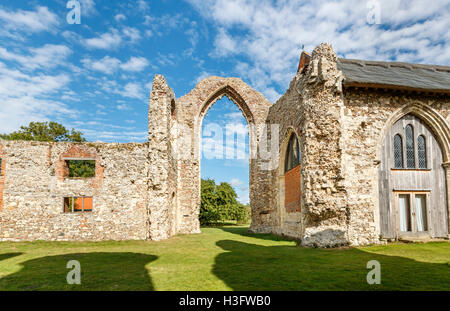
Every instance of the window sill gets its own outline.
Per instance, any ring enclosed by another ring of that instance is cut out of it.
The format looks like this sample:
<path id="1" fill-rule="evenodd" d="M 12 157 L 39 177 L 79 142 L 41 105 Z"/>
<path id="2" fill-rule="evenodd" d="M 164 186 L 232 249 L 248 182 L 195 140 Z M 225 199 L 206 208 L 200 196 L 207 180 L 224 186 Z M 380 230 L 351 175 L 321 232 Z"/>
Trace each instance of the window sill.
<path id="1" fill-rule="evenodd" d="M 391 168 L 391 171 L 426 171 L 424 172 L 429 171 L 433 170 L 432 169 L 426 168 L 427 169 L 417 168 Z"/>

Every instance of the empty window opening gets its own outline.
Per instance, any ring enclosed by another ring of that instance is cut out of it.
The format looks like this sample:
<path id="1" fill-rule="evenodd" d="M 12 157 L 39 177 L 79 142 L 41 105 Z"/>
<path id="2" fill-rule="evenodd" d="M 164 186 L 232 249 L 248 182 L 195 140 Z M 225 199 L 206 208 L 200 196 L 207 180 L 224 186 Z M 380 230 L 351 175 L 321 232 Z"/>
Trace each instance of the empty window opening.
<path id="1" fill-rule="evenodd" d="M 68 177 L 71 178 L 86 178 L 95 177 L 95 160 L 66 160 L 67 165 L 68 169 Z"/>
<path id="2" fill-rule="evenodd" d="M 93 198 L 91 197 L 65 197 L 64 200 L 64 211 L 65 213 L 86 212 L 91 212 L 93 207 Z"/>
<path id="3" fill-rule="evenodd" d="M 1 177 L 3 173 L 2 168 L 2 158 L 0 158 L 0 175 Z"/>

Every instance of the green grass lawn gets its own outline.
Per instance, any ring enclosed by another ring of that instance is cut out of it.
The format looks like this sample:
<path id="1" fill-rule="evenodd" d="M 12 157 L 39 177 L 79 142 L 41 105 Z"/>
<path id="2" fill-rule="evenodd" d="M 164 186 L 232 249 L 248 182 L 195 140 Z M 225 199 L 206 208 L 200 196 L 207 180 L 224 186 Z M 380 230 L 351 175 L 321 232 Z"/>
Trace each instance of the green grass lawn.
<path id="1" fill-rule="evenodd" d="M 0 290 L 450 290 L 450 243 L 445 242 L 422 244 L 392 244 L 380 246 L 340 249 L 314 249 L 297 247 L 295 243 L 269 234 L 246 234 L 247 227 L 230 227 L 202 228 L 202 234 L 177 236 L 164 241 L 84 242 L 66 242 L 0 243 Z M 80 261 L 82 274 L 81 285 L 70 285 L 66 284 L 67 262 L 74 259 Z M 378 260 L 381 264 L 381 285 L 367 285 L 366 278 L 368 271 L 366 265 L 369 260 Z"/>

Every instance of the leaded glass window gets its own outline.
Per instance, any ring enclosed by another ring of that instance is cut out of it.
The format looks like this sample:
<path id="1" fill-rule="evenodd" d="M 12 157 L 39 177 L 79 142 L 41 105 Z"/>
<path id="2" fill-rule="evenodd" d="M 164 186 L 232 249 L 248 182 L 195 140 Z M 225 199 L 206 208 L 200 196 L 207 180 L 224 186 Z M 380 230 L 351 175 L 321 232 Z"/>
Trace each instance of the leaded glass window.
<path id="1" fill-rule="evenodd" d="M 417 142 L 418 154 L 418 160 L 419 168 L 425 169 L 426 168 L 427 168 L 426 148 L 426 146 L 425 137 L 422 135 L 421 134 L 418 138 Z"/>
<path id="2" fill-rule="evenodd" d="M 395 168 L 403 168 L 403 145 L 401 136 L 398 134 L 394 136 L 394 162 Z"/>
<path id="3" fill-rule="evenodd" d="M 406 149 L 406 160 L 407 168 L 415 168 L 415 159 L 414 144 L 414 140 L 413 129 L 411 125 L 407 125 L 405 129 Z"/>

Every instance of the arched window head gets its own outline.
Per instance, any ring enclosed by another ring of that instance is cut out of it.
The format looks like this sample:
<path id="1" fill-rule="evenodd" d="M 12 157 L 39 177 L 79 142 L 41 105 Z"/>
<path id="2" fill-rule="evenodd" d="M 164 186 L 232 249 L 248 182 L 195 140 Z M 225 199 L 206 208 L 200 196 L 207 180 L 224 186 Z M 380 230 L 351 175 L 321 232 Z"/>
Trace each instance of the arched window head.
<path id="1" fill-rule="evenodd" d="M 292 169 L 300 164 L 300 155 L 299 144 L 297 138 L 295 134 L 292 134 L 289 140 L 285 160 L 285 172 L 286 172 Z"/>
<path id="2" fill-rule="evenodd" d="M 419 136 L 418 137 L 417 143 L 418 153 L 418 162 L 419 168 L 425 169 L 426 168 L 427 168 L 426 146 L 426 145 L 425 137 L 422 135 Z"/>
<path id="3" fill-rule="evenodd" d="M 405 129 L 406 149 L 406 160 L 407 168 L 415 168 L 415 158 L 414 143 L 414 139 L 413 128 L 411 125 L 407 125 Z"/>
<path id="4" fill-rule="evenodd" d="M 395 168 L 403 168 L 403 146 L 402 137 L 398 134 L 397 133 L 394 137 L 394 164 Z"/>

